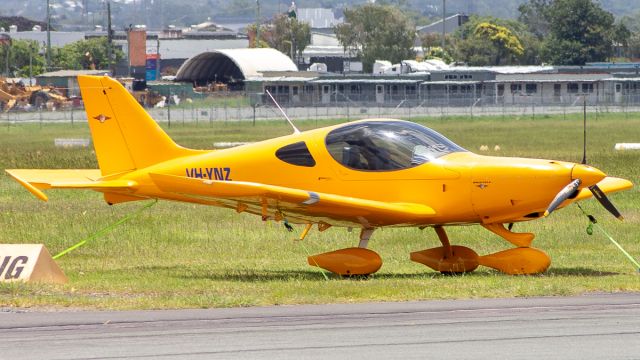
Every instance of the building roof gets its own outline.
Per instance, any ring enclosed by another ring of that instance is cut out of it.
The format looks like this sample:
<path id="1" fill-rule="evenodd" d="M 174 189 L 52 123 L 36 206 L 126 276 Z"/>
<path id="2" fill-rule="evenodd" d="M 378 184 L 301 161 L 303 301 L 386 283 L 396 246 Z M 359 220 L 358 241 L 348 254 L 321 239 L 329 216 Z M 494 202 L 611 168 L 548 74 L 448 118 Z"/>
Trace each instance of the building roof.
<path id="1" fill-rule="evenodd" d="M 58 70 L 60 71 L 47 72 L 36 76 L 36 78 L 53 77 L 74 77 L 80 75 L 105 75 L 109 73 L 109 70 Z"/>
<path id="2" fill-rule="evenodd" d="M 465 23 L 470 18 L 466 15 L 460 14 L 456 14 L 445 18 L 445 33 L 452 33 Z M 441 19 L 428 25 L 422 26 L 416 28 L 417 32 L 422 34 L 429 33 L 442 33 L 442 19 Z"/>
<path id="3" fill-rule="evenodd" d="M 348 58 L 352 57 L 349 53 L 349 51 L 345 52 L 344 47 L 340 45 L 335 46 L 329 45 L 325 46 L 313 45 L 309 45 L 304 49 L 302 54 L 304 58 L 315 57 L 337 57 Z"/>
<path id="4" fill-rule="evenodd" d="M 297 17 L 298 21 L 309 23 L 310 28 L 331 28 L 336 25 L 342 23 L 342 19 L 336 18 L 334 13 L 332 9 L 322 8 L 298 8 L 297 11 Z"/>
<path id="5" fill-rule="evenodd" d="M 51 31 L 50 33 L 52 46 L 61 47 L 74 42 L 85 39 L 85 32 L 73 32 Z M 21 40 L 31 40 L 36 41 L 41 44 L 46 42 L 47 38 L 47 34 L 46 31 L 23 31 L 21 32 L 16 32 L 10 33 L 6 32 L 1 34 L 8 34 L 12 39 Z"/>
<path id="6" fill-rule="evenodd" d="M 275 49 L 267 48 L 253 48 L 249 49 L 225 49 L 206 52 L 197 55 L 189 59 L 181 66 L 176 75 L 176 81 L 184 81 L 207 82 L 215 81 L 230 82 L 263 76 L 261 72 L 270 71 L 297 71 L 297 67 L 290 58 Z"/>
<path id="7" fill-rule="evenodd" d="M 395 78 L 349 78 L 322 78 L 318 79 L 309 81 L 310 83 L 323 84 L 349 84 L 360 83 L 379 84 L 383 83 L 392 84 L 415 84 L 419 83 L 423 81 L 423 79 L 417 79 Z"/>
<path id="8" fill-rule="evenodd" d="M 159 50 L 162 59 L 188 59 L 196 56 L 204 52 L 215 51 L 218 49 L 245 49 L 249 46 L 249 41 L 243 38 L 229 39 L 202 39 L 185 38 L 181 39 L 160 39 L 159 44 Z M 155 51 L 158 43 L 154 40 L 147 40 L 146 45 L 147 49 Z"/>

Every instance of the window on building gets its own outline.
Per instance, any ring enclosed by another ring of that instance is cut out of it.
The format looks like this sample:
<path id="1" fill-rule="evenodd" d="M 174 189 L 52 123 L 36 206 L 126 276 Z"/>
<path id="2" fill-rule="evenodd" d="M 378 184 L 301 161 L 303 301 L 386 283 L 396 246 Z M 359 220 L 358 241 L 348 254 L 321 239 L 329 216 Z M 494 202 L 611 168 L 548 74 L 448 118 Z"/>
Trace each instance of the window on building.
<path id="1" fill-rule="evenodd" d="M 616 84 L 615 87 L 616 94 L 617 93 L 621 92 L 621 84 Z"/>
<path id="2" fill-rule="evenodd" d="M 567 86 L 567 92 L 570 93 L 578 93 L 579 91 L 579 85 L 576 83 L 568 83 Z"/>
<path id="3" fill-rule="evenodd" d="M 504 84 L 498 84 L 497 89 L 498 96 L 504 96 Z"/>
<path id="4" fill-rule="evenodd" d="M 518 93 L 522 91 L 522 85 L 520 84 L 511 84 L 510 87 L 511 93 Z"/>
<path id="5" fill-rule="evenodd" d="M 314 93 L 314 87 L 310 85 L 306 85 L 304 88 L 304 92 L 308 94 L 310 94 Z"/>
<path id="6" fill-rule="evenodd" d="M 378 94 L 382 94 L 383 92 L 383 86 L 381 85 L 377 85 L 376 87 L 376 91 Z"/>
<path id="7" fill-rule="evenodd" d="M 329 87 L 330 86 L 327 85 L 323 86 L 323 92 L 324 94 L 328 94 L 329 92 Z"/>
<path id="8" fill-rule="evenodd" d="M 416 86 L 414 85 L 407 85 L 405 89 L 406 89 L 406 94 L 411 95 L 416 94 Z"/>
<path id="9" fill-rule="evenodd" d="M 458 86 L 457 85 L 453 85 L 448 89 L 450 89 L 450 93 L 453 94 L 457 94 L 458 90 Z"/>
<path id="10" fill-rule="evenodd" d="M 298 86 L 293 86 L 292 89 L 292 94 L 295 96 L 299 95 L 298 94 Z"/>
<path id="11" fill-rule="evenodd" d="M 582 86 L 582 92 L 585 93 L 593 93 L 594 90 L 593 83 L 583 83 Z"/>
<path id="12" fill-rule="evenodd" d="M 353 94 L 360 94 L 361 92 L 361 86 L 356 84 L 350 86 L 350 93 Z"/>
<path id="13" fill-rule="evenodd" d="M 391 88 L 391 94 L 393 95 L 397 95 L 398 93 L 398 86 L 396 85 L 392 85 Z"/>
<path id="14" fill-rule="evenodd" d="M 554 96 L 560 96 L 561 94 L 561 84 L 554 84 Z"/>
<path id="15" fill-rule="evenodd" d="M 314 159 L 310 153 L 308 148 L 305 142 L 297 142 L 283 147 L 277 150 L 275 154 L 277 158 L 287 163 L 298 166 L 313 167 L 316 163 Z"/>
<path id="16" fill-rule="evenodd" d="M 339 93 L 344 93 L 344 85 L 338 85 L 337 89 Z"/>
<path id="17" fill-rule="evenodd" d="M 537 92 L 537 84 L 533 83 L 527 83 L 525 87 L 526 94 L 533 94 Z"/>

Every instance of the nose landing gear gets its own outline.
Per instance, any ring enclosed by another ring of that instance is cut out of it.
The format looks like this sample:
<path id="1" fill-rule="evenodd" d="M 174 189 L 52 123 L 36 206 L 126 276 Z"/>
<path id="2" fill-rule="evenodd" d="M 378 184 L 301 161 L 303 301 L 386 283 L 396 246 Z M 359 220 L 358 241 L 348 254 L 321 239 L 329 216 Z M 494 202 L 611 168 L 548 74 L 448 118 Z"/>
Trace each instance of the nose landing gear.
<path id="1" fill-rule="evenodd" d="M 450 245 L 446 232 L 442 226 L 436 226 L 435 230 L 443 246 L 411 253 L 410 257 L 412 261 L 418 262 L 443 273 L 462 273 L 474 271 L 480 265 L 489 267 L 510 275 L 529 274 L 536 274 L 546 271 L 550 264 L 550 257 L 541 250 L 529 247 L 534 235 L 529 233 L 523 234 L 513 233 L 500 224 L 485 227 L 509 241 L 520 247 L 482 256 L 478 256 L 476 252 L 471 249 L 461 246 Z"/>

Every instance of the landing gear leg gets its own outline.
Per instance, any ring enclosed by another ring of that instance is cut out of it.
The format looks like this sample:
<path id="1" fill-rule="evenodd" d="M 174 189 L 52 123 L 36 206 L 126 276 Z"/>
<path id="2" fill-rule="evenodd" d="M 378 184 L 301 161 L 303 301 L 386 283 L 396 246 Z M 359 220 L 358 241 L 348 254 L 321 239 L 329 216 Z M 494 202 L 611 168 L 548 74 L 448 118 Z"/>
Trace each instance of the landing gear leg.
<path id="1" fill-rule="evenodd" d="M 461 246 L 451 245 L 450 244 L 447 234 L 442 226 L 435 226 L 435 230 L 442 245 L 441 247 L 433 248 L 411 253 L 410 258 L 411 260 L 425 265 L 437 271 L 444 273 L 459 273 L 470 272 L 474 270 L 478 267 L 478 256 L 476 252 L 469 248 Z"/>

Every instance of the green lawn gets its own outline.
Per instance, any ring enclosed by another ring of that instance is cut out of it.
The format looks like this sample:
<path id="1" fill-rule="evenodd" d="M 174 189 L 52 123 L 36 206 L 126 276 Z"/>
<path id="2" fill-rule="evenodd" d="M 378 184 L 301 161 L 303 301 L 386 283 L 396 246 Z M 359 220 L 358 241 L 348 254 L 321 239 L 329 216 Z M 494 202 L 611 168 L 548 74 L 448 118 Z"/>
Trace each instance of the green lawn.
<path id="1" fill-rule="evenodd" d="M 357 245 L 357 233 L 334 227 L 321 234 L 314 229 L 303 243 L 292 241 L 302 229 L 299 225 L 294 233 L 288 233 L 281 224 L 263 222 L 257 217 L 217 208 L 169 202 L 160 202 L 133 220 L 57 261 L 71 280 L 67 285 L 0 284 L 0 306 L 84 307 L 95 308 L 181 308 L 313 303 L 378 301 L 577 294 L 587 292 L 640 291 L 640 278 L 626 258 L 599 232 L 590 237 L 585 231 L 588 221 L 575 205 L 559 211 L 548 218 L 516 225 L 516 231 L 532 231 L 538 235 L 533 245 L 544 250 L 552 257 L 552 266 L 546 274 L 535 276 L 507 276 L 482 267 L 473 273 L 462 276 L 444 276 L 408 259 L 410 252 L 440 245 L 431 229 L 381 229 L 374 234 L 369 246 L 382 256 L 384 263 L 381 271 L 367 279 L 344 279 L 332 276 L 326 281 L 320 269 L 306 265 L 306 255 Z M 143 205 L 136 203 L 108 207 L 98 193 L 87 191 L 50 191 L 48 204 L 40 201 L 3 173 L 0 177 L 0 243 L 44 243 L 55 254 Z M 579 162 L 582 156 L 582 121 L 580 115 L 564 117 L 560 115 L 519 118 L 490 117 L 413 119 L 439 131 L 467 149 L 475 151 L 482 145 L 489 145 L 491 155 L 538 157 Z M 97 165 L 92 149 L 60 149 L 53 146 L 53 138 L 90 137 L 86 124 L 72 126 L 56 124 L 7 126 L 0 122 L 0 168 L 91 168 Z M 628 178 L 637 184 L 639 177 L 640 151 L 617 152 L 612 149 L 616 142 L 640 142 L 640 114 L 600 114 L 589 119 L 589 163 L 612 175 Z M 273 122 L 213 124 L 174 126 L 167 131 L 179 143 L 187 147 L 208 148 L 217 141 L 254 141 L 291 133 L 284 121 Z M 640 210 L 637 188 L 609 196 L 627 219 L 622 223 L 614 219 L 592 199 L 583 203 L 585 209 L 597 217 L 601 225 L 633 255 L 640 257 Z M 448 229 L 453 243 L 469 246 L 482 255 L 511 247 L 506 242 L 477 225 Z M 336 121 L 298 121 L 300 129 L 329 125 Z M 497 144 L 502 150 L 492 151 Z"/>

